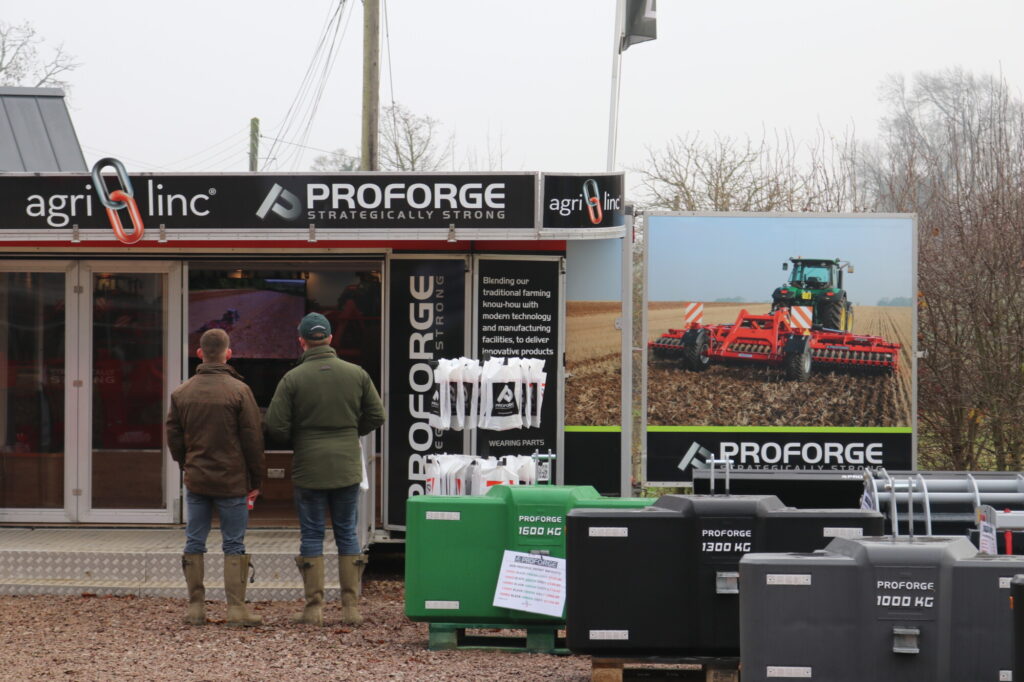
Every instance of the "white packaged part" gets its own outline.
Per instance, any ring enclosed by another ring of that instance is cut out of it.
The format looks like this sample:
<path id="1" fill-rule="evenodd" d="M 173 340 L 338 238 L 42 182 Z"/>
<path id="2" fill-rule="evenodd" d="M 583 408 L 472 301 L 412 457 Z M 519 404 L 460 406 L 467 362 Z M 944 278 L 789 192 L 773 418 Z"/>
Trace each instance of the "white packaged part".
<path id="1" fill-rule="evenodd" d="M 447 361 L 449 365 L 448 385 L 449 391 L 449 408 L 450 422 L 449 427 L 451 430 L 460 431 L 464 429 L 465 417 L 465 412 L 461 397 L 462 389 L 462 380 L 464 365 L 462 357 L 454 360 Z"/>
<path id="2" fill-rule="evenodd" d="M 469 468 L 469 475 L 471 479 L 469 486 L 469 492 L 473 495 L 484 495 L 492 486 L 502 484 L 515 485 L 519 484 L 518 477 L 510 469 L 502 465 L 496 458 L 491 457 L 486 459 L 475 459 Z"/>
<path id="3" fill-rule="evenodd" d="M 505 363 L 504 358 L 491 358 L 483 365 L 480 383 L 481 398 L 478 428 L 500 431 L 521 428 L 523 423 L 519 408 L 522 385 L 519 380 L 519 372 L 518 359 L 512 358 L 510 362 L 515 361 L 511 367 Z"/>
<path id="4" fill-rule="evenodd" d="M 453 455 L 446 454 L 434 456 L 438 469 L 436 490 L 435 495 L 459 495 L 468 494 L 464 491 L 465 481 L 461 473 L 474 458 L 468 455 Z"/>
<path id="5" fill-rule="evenodd" d="M 430 401 L 429 424 L 434 429 L 446 430 L 450 428 L 451 420 L 451 401 L 450 384 L 451 362 L 446 359 L 439 359 L 434 370 L 434 386 Z"/>
<path id="6" fill-rule="evenodd" d="M 501 458 L 502 464 L 517 475 L 519 485 L 531 485 L 535 484 L 537 480 L 536 469 L 536 462 L 532 457 L 525 455 L 509 455 Z"/>
<path id="7" fill-rule="evenodd" d="M 537 428 L 541 426 L 541 417 L 545 385 L 546 383 L 546 373 L 544 369 L 545 360 L 540 358 L 532 358 L 529 363 L 530 367 L 529 378 L 530 402 L 530 423 L 533 428 Z"/>
<path id="8" fill-rule="evenodd" d="M 457 410 L 461 410 L 463 430 L 477 429 L 480 397 L 480 379 L 482 369 L 478 360 L 462 357 L 458 359 L 461 364 L 461 381 L 458 385 L 457 395 L 458 401 Z"/>

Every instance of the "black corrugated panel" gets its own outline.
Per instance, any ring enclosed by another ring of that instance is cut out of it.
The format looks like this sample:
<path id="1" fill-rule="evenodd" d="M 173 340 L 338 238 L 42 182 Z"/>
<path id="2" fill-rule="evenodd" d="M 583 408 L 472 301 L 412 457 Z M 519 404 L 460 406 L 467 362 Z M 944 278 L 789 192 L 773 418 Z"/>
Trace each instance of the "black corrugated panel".
<path id="1" fill-rule="evenodd" d="M 64 100 L 64 90 L 57 88 L 0 87 L 0 172 L 84 172 L 88 170 Z"/>

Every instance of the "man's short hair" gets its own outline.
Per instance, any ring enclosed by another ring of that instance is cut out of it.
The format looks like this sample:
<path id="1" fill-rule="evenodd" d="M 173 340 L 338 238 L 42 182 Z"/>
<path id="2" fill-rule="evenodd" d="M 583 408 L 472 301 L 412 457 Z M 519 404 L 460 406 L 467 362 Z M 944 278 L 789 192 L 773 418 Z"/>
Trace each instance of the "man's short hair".
<path id="1" fill-rule="evenodd" d="M 200 339 L 200 347 L 204 356 L 204 360 L 210 361 L 223 360 L 229 345 L 229 335 L 222 329 L 213 328 L 208 330 L 203 333 Z"/>
<path id="2" fill-rule="evenodd" d="M 328 345 L 330 341 L 326 338 L 322 339 L 314 340 L 306 340 L 307 347 L 316 347 Z"/>

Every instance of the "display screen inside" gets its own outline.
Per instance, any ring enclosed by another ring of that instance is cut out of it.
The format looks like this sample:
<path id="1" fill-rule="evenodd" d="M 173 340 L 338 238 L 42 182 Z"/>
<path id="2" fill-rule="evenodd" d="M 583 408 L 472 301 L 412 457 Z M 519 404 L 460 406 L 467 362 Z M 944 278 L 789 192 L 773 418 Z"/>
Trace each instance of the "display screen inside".
<path id="1" fill-rule="evenodd" d="M 250 278 L 230 280 L 233 288 L 197 289 L 189 291 L 189 348 L 196 348 L 203 332 L 213 328 L 220 328 L 229 333 L 233 357 L 239 359 L 295 359 L 297 351 L 295 323 L 306 313 L 306 281 L 301 279 Z"/>

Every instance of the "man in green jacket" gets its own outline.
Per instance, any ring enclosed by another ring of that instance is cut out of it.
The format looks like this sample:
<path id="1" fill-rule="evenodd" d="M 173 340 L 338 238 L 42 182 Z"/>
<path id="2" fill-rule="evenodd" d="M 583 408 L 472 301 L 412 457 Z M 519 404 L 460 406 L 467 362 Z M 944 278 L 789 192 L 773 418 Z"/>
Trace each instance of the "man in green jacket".
<path id="1" fill-rule="evenodd" d="M 300 554 L 295 560 L 304 582 L 306 606 L 297 621 L 322 626 L 324 583 L 323 546 L 325 530 L 325 510 L 329 509 L 339 557 L 339 578 L 341 587 L 342 623 L 356 625 L 363 621 L 358 606 L 362 570 L 366 562 L 356 535 L 357 506 L 363 467 L 359 438 L 384 424 L 385 414 L 381 400 L 367 372 L 357 365 L 339 359 L 331 346 L 332 332 L 329 321 L 320 313 L 309 313 L 298 325 L 299 342 L 303 350 L 299 365 L 285 375 L 277 387 L 267 412 L 265 423 L 269 439 L 294 451 L 292 473 L 295 501 L 300 524 Z"/>
<path id="2" fill-rule="evenodd" d="M 197 355 L 202 360 L 196 374 L 172 392 L 166 424 L 168 446 L 172 456 L 184 472 L 187 511 L 186 540 L 182 563 L 189 595 L 187 622 L 197 626 L 205 623 L 204 557 L 214 506 L 218 510 L 224 555 L 224 588 L 228 605 L 227 620 L 230 625 L 250 626 L 259 624 L 262 619 L 250 613 L 245 605 L 246 580 L 249 572 L 249 557 L 245 552 L 244 539 L 248 518 L 247 497 L 258 495 L 264 463 L 264 445 L 259 410 L 251 390 L 236 371 L 226 363 L 231 356 L 228 334 L 221 329 L 210 329 L 202 334 Z"/>

